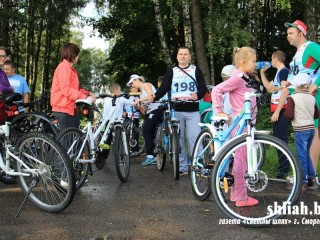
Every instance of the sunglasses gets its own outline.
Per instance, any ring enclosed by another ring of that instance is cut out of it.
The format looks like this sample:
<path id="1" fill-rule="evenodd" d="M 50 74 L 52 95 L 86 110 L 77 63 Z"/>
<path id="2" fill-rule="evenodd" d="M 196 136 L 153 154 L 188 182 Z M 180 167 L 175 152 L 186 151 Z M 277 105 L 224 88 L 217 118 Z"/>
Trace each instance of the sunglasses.
<path id="1" fill-rule="evenodd" d="M 6 58 L 6 55 L 0 55 L 1 58 Z"/>

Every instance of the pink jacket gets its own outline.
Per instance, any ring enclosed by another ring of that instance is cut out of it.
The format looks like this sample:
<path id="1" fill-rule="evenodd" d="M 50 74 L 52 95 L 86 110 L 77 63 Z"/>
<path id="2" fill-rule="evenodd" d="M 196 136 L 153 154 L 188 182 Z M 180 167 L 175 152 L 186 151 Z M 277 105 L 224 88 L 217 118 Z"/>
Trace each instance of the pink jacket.
<path id="1" fill-rule="evenodd" d="M 244 103 L 244 96 L 245 92 L 251 92 L 254 90 L 251 88 L 246 87 L 247 82 L 240 77 L 243 73 L 239 70 L 235 70 L 230 78 L 214 87 L 211 94 L 213 104 L 215 109 L 217 113 L 219 113 L 223 112 L 223 99 L 222 95 L 229 92 L 229 96 L 231 107 L 232 105 L 233 113 L 232 113 L 235 117 L 242 110 Z M 252 107 L 256 107 L 256 99 L 251 97 Z"/>
<path id="2" fill-rule="evenodd" d="M 53 112 L 63 112 L 68 114 L 72 116 L 74 115 L 75 105 L 75 101 L 78 99 L 84 99 L 88 97 L 89 92 L 83 89 L 80 89 L 77 71 L 76 71 L 65 58 L 57 67 L 54 73 L 51 91 L 50 102 Z"/>

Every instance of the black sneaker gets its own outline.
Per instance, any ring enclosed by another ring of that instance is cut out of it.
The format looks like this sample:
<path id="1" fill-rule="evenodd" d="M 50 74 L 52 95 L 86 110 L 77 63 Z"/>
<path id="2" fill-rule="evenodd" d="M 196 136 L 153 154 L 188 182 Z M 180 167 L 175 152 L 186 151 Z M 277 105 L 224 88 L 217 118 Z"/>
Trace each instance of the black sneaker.
<path id="1" fill-rule="evenodd" d="M 188 171 L 181 171 L 180 169 L 179 174 L 180 176 L 187 175 L 188 175 Z"/>
<path id="2" fill-rule="evenodd" d="M 306 185 L 306 188 L 311 190 L 313 189 L 317 189 L 318 187 L 316 178 L 308 178 L 308 181 Z"/>

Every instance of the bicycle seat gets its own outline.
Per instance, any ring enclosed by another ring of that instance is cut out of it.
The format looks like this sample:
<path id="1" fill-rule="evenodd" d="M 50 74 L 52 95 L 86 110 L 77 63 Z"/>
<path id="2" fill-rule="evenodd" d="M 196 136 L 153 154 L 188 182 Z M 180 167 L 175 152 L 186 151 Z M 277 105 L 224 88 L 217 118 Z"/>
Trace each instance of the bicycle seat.
<path id="1" fill-rule="evenodd" d="M 4 99 L 6 105 L 10 106 L 14 105 L 14 102 L 17 102 L 22 100 L 22 95 L 19 93 L 13 93 L 5 97 L 5 101 Z"/>
<path id="2" fill-rule="evenodd" d="M 91 106 L 93 102 L 92 100 L 93 99 L 89 97 L 89 98 L 84 99 L 80 99 L 76 100 L 76 105 L 79 106 L 83 106 L 83 107 L 87 106 Z"/>

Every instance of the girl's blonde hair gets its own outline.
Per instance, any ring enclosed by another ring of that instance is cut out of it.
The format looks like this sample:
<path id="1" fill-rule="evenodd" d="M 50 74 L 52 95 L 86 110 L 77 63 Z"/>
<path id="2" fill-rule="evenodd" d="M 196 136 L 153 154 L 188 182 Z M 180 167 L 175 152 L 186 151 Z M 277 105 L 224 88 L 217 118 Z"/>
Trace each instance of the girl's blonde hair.
<path id="1" fill-rule="evenodd" d="M 244 47 L 238 48 L 240 47 L 235 47 L 233 50 L 233 61 L 235 66 L 238 67 L 239 67 L 240 62 L 244 60 L 248 60 L 252 55 L 256 55 L 256 50 L 250 47 Z"/>

